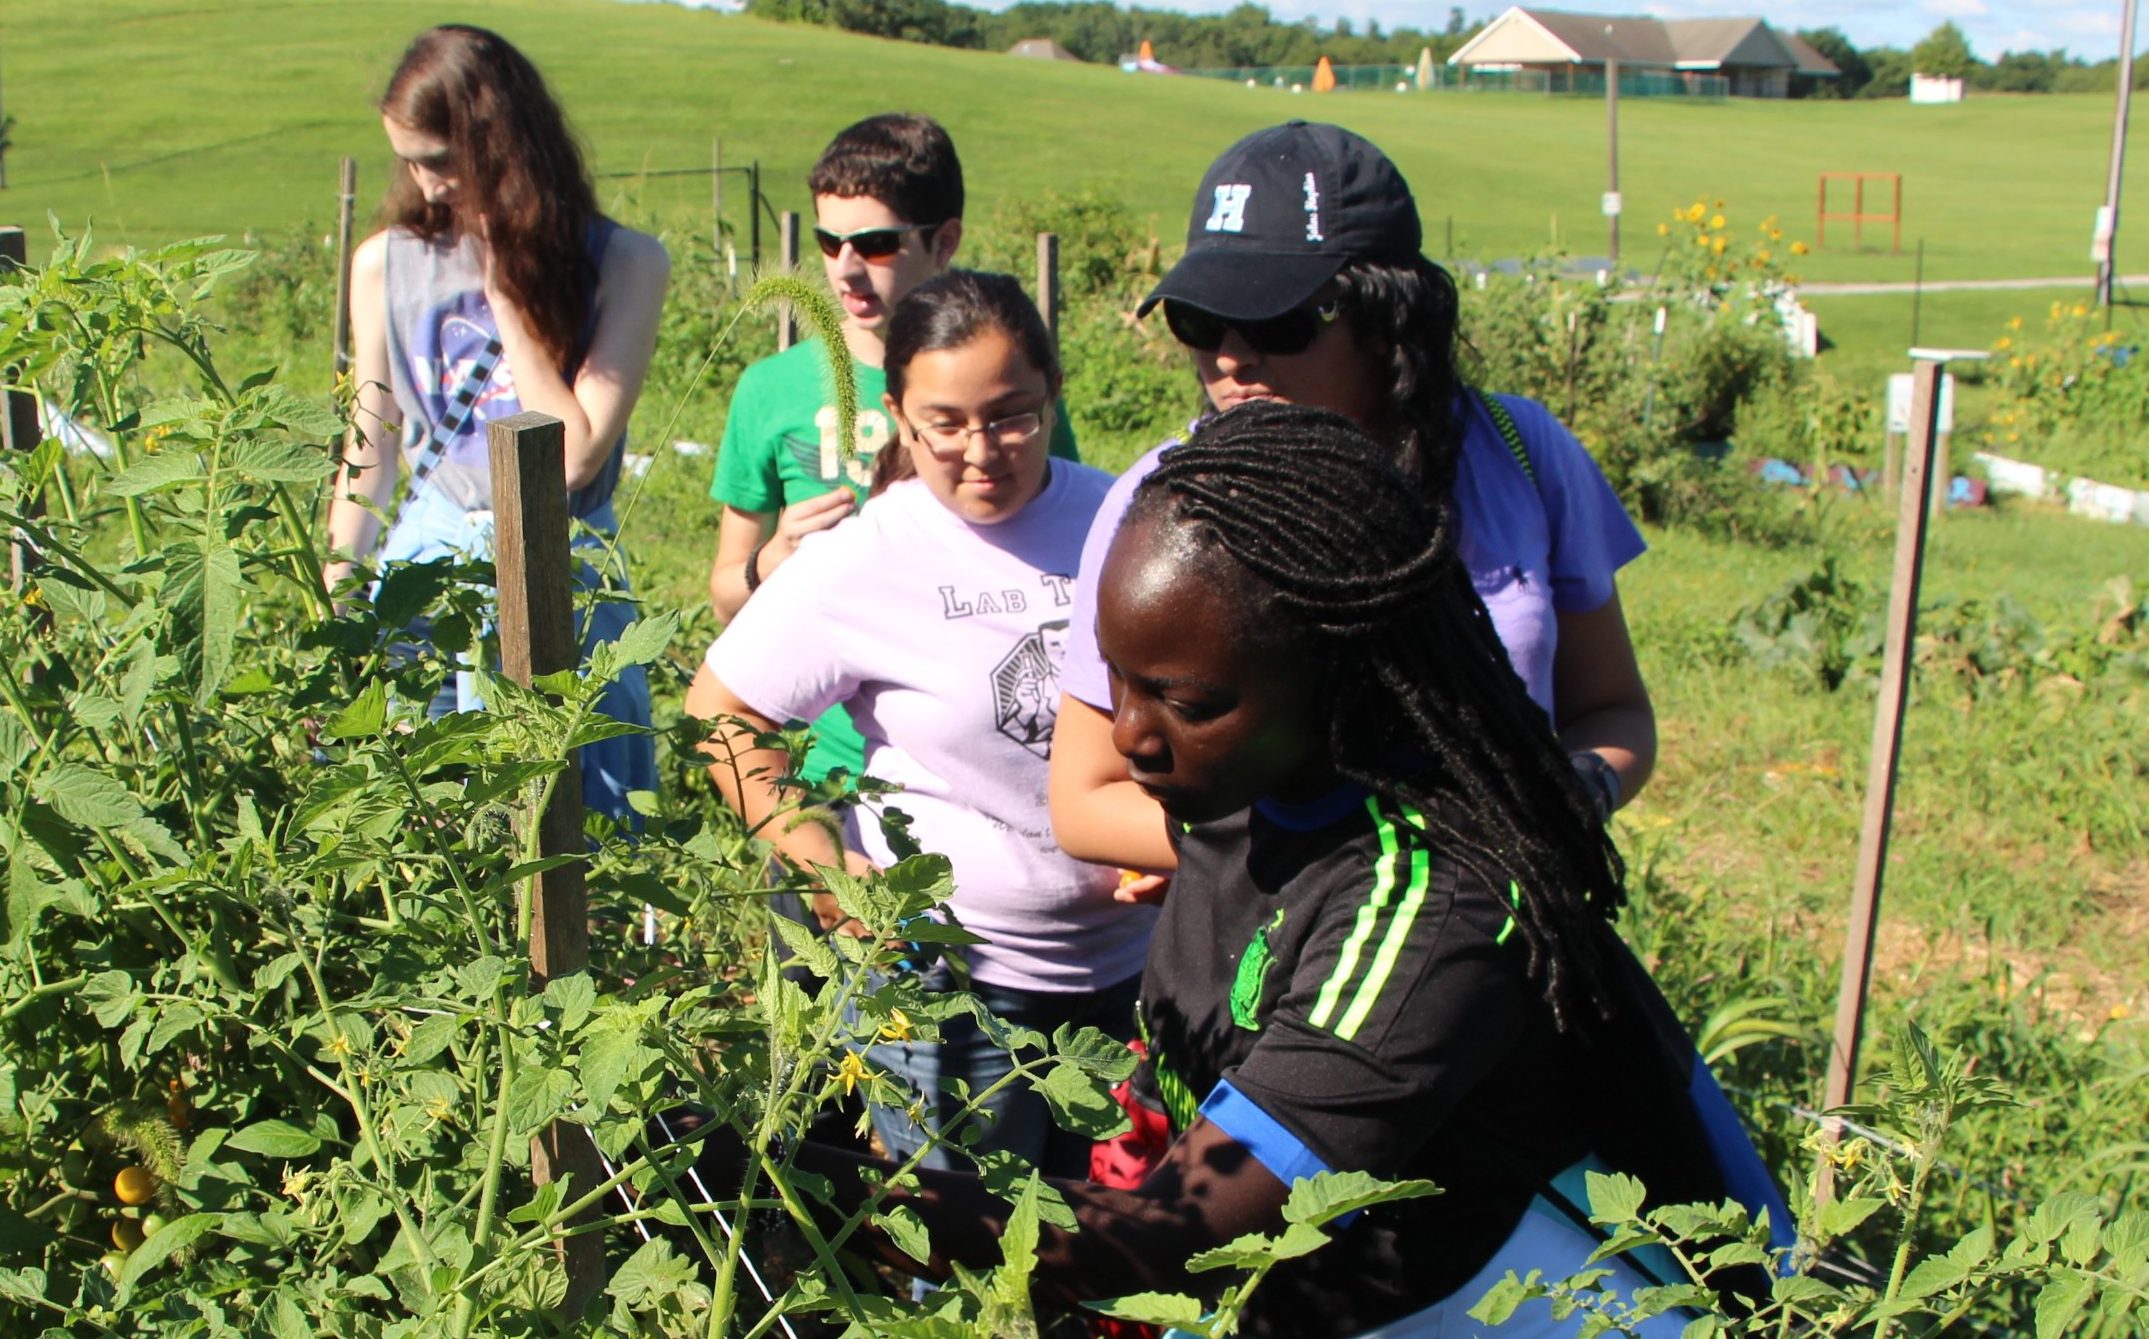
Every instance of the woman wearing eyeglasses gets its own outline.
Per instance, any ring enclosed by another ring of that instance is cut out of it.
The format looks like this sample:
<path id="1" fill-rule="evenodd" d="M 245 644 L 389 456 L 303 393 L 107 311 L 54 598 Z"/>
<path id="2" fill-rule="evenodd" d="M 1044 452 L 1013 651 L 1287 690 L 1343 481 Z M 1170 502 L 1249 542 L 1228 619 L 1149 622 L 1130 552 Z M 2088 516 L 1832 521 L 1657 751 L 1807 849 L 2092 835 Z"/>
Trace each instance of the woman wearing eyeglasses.
<path id="1" fill-rule="evenodd" d="M 1059 1024 L 1090 1025 L 1127 1039 L 1154 913 L 1115 900 L 1116 871 L 1071 859 L 1052 842 L 1045 785 L 1059 698 L 1057 671 L 1082 545 L 1111 476 L 1047 454 L 1061 376 L 1049 331 L 1015 278 L 954 270 L 923 283 L 897 306 L 887 327 L 884 406 L 901 443 L 883 454 L 882 487 L 852 520 L 802 541 L 711 648 L 686 701 L 691 715 L 722 722 L 708 746 L 714 779 L 732 805 L 800 871 L 891 863 L 895 853 L 877 823 L 853 822 L 841 848 L 827 825 L 788 821 L 787 758 L 756 743 L 757 733 L 846 704 L 865 742 L 865 775 L 902 788 L 886 805 L 907 815 L 909 840 L 952 861 L 955 911 L 965 927 L 988 940 L 967 950 L 972 990 L 997 1017 L 1050 1034 Z M 922 1119 L 875 1107 L 875 1124 L 892 1155 L 906 1157 L 955 1109 L 940 1082 L 959 1077 L 981 1093 L 1011 1064 L 966 1018 L 942 1024 L 940 1043 L 888 1042 L 868 1062 L 907 1079 L 923 1098 Z M 1055 1129 L 1042 1098 L 1026 1089 L 1001 1095 L 980 1148 L 1009 1150 L 1058 1175 L 1084 1174 L 1090 1145 Z M 856 931 L 825 892 L 814 908 L 828 929 Z M 953 989 L 946 963 L 922 968 L 927 989 Z M 951 1165 L 940 1149 L 928 1165 Z"/>
<path id="2" fill-rule="evenodd" d="M 1186 252 L 1143 304 L 1144 313 L 1161 304 L 1173 334 L 1190 350 L 1207 397 L 1218 411 L 1255 399 L 1303 404 L 1343 412 L 1394 451 L 1406 474 L 1434 496 L 1452 497 L 1461 523 L 1461 552 L 1513 667 L 1554 728 L 1602 817 L 1633 796 L 1647 780 L 1656 752 L 1655 720 L 1620 604 L 1614 575 L 1645 546 L 1587 451 L 1546 409 L 1523 398 L 1485 394 L 1465 384 L 1456 365 L 1458 298 L 1452 276 L 1421 254 L 1421 228 L 1413 195 L 1394 165 L 1371 143 L 1339 127 L 1293 122 L 1248 135 L 1212 163 L 1195 198 Z M 1055 833 L 1064 849 L 1083 858 L 1162 873 L 1175 866 L 1161 808 L 1133 785 L 1111 739 L 1112 683 L 1095 644 L 1096 578 L 1135 487 L 1155 466 L 1161 446 L 1127 470 L 1106 500 L 1084 550 L 1065 662 L 1051 797 Z M 1126 896 L 1156 896 L 1161 879 L 1131 886 Z"/>

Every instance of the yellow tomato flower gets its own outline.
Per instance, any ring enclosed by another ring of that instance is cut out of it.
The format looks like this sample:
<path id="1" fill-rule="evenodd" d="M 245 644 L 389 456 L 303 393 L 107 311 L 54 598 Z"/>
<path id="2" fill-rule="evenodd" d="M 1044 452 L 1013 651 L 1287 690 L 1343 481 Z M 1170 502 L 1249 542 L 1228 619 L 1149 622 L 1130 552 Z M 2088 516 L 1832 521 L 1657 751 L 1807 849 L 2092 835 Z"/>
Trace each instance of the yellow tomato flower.
<path id="1" fill-rule="evenodd" d="M 1709 225 L 1712 230 L 1722 230 L 1726 225 L 1726 220 L 1723 214 L 1719 213 L 1712 216 L 1709 221 Z"/>
<path id="2" fill-rule="evenodd" d="M 1668 224 L 1660 222 L 1656 227 L 1657 235 L 1661 236 L 1668 236 L 1670 230 Z"/>
<path id="3" fill-rule="evenodd" d="M 838 1067 L 837 1076 L 843 1086 L 846 1097 L 851 1095 L 859 1082 L 870 1082 L 873 1076 L 857 1052 L 847 1050 Z"/>
<path id="4" fill-rule="evenodd" d="M 1702 203 L 1697 201 L 1688 210 L 1686 214 L 1687 220 L 1694 223 L 1700 223 L 1706 215 L 1706 208 Z"/>
<path id="5" fill-rule="evenodd" d="M 1725 250 L 1726 244 L 1726 239 L 1721 236 L 1717 236 L 1711 242 L 1711 250 L 1715 253 L 1720 254 Z"/>
<path id="6" fill-rule="evenodd" d="M 1996 340 L 1994 346 L 1995 350 L 1999 350 L 2003 351 L 2011 347 L 2014 341 L 2009 337 L 2004 336 Z"/>
<path id="7" fill-rule="evenodd" d="M 901 1009 L 894 1009 L 888 1022 L 882 1025 L 878 1034 L 881 1040 L 895 1042 L 908 1041 L 912 1035 L 914 1024 Z"/>
<path id="8" fill-rule="evenodd" d="M 2086 316 L 2087 312 L 2086 305 L 2078 303 L 2072 309 L 2072 315 L 2078 318 Z"/>
<path id="9" fill-rule="evenodd" d="M 1756 264 L 1765 264 L 1769 262 L 1773 259 L 1773 255 L 1771 251 L 1765 248 L 1757 251 L 1754 259 Z"/>
<path id="10" fill-rule="evenodd" d="M 2018 315 L 2010 318 L 2008 325 L 2009 330 L 2020 330 L 2023 325 L 2023 319 Z"/>
<path id="11" fill-rule="evenodd" d="M 1810 249 L 1806 243 L 1794 240 L 1791 245 L 1790 249 L 1792 254 L 1796 256 L 1803 256 L 1809 253 Z"/>

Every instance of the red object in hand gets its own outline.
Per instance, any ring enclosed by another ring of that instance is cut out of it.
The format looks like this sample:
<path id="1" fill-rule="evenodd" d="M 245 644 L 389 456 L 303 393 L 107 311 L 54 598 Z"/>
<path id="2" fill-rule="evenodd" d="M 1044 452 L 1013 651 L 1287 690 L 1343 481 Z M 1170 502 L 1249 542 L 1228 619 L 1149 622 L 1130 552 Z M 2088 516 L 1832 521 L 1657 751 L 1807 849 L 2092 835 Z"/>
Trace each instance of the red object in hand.
<path id="1" fill-rule="evenodd" d="M 1129 1131 L 1092 1145 L 1089 1179 L 1096 1184 L 1119 1189 L 1137 1189 L 1162 1160 L 1174 1139 L 1167 1114 L 1136 1095 L 1131 1077 L 1115 1086 L 1111 1096 L 1126 1112 L 1133 1126 Z M 1101 1339 L 1160 1339 L 1162 1331 L 1155 1325 L 1097 1316 L 1090 1321 L 1091 1333 Z M 1129 1042 L 1130 1049 L 1146 1059 L 1146 1048 L 1140 1040 Z"/>

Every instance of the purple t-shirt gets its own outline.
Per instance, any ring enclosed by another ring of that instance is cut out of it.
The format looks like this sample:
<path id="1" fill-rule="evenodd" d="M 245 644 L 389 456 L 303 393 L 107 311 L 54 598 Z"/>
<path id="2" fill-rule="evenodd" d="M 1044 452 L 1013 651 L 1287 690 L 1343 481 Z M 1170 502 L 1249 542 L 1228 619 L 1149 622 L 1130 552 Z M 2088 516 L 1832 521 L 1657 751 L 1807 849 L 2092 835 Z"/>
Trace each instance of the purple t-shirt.
<path id="1" fill-rule="evenodd" d="M 1558 613 L 1593 612 L 1613 597 L 1615 572 L 1645 550 L 1645 543 L 1587 450 L 1546 408 L 1526 398 L 1499 396 L 1516 423 L 1537 476 L 1534 483 L 1515 460 L 1481 403 L 1469 402 L 1455 485 L 1462 555 L 1518 674 L 1539 706 L 1553 714 L 1553 671 Z M 1109 682 L 1095 641 L 1096 589 L 1107 552 L 1138 483 L 1153 470 L 1168 442 L 1142 457 L 1113 483 L 1083 546 L 1061 683 L 1064 692 L 1103 711 L 1110 711 Z"/>
<path id="2" fill-rule="evenodd" d="M 1056 460 L 1044 490 L 1016 516 L 993 526 L 972 525 L 947 508 L 918 480 L 897 484 L 838 527 L 808 537 L 768 578 L 706 655 L 711 672 L 755 712 L 778 721 L 812 719 L 836 703 L 845 702 L 866 744 L 865 774 L 904 787 L 885 803 L 911 817 L 910 837 L 952 862 L 956 887 L 952 903 L 964 926 L 991 941 L 966 950 L 976 979 L 995 985 L 1040 991 L 1089 991 L 1122 982 L 1142 970 L 1155 912 L 1115 902 L 1116 870 L 1071 859 L 1056 846 L 1048 816 L 1047 781 L 1077 559 L 1112 477 L 1093 468 Z M 860 849 L 878 864 L 895 858 L 870 814 L 859 825 Z"/>

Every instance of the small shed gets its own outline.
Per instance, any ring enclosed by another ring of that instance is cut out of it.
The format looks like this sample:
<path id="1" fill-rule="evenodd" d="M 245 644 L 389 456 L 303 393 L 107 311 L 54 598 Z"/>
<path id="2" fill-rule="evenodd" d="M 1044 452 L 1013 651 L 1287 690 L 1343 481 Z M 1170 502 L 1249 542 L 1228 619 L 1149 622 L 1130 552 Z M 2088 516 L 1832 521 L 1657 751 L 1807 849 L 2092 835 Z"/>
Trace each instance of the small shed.
<path id="1" fill-rule="evenodd" d="M 1009 48 L 1007 54 L 1018 57 L 1032 59 L 1077 62 L 1081 59 L 1049 36 L 1020 40 Z"/>

